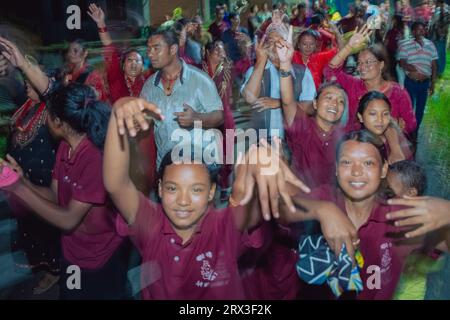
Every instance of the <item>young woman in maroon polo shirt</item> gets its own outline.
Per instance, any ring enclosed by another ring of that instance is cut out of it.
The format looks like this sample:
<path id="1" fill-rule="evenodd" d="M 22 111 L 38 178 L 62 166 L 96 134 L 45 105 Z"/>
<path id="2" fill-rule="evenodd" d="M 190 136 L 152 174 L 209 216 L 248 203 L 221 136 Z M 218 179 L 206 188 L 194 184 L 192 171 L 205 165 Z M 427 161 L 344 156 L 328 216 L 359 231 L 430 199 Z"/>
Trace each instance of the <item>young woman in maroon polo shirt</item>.
<path id="1" fill-rule="evenodd" d="M 391 164 L 406 159 L 412 159 L 413 155 L 409 147 L 410 144 L 400 128 L 396 128 L 396 125 L 391 122 L 391 104 L 388 98 L 383 93 L 376 91 L 369 91 L 360 99 L 357 116 L 362 125 L 365 129 L 378 136 L 383 142 L 385 146 L 388 162 Z"/>
<path id="2" fill-rule="evenodd" d="M 126 262 L 123 258 L 123 238 L 116 233 L 114 222 L 116 212 L 109 200 L 102 179 L 103 148 L 108 120 L 111 112 L 109 106 L 97 100 L 96 92 L 90 87 L 78 84 L 69 84 L 52 95 L 48 104 L 49 115 L 47 122 L 50 133 L 61 142 L 58 149 L 50 188 L 38 187 L 25 178 L 21 169 L 14 160 L 10 165 L 21 175 L 20 181 L 6 189 L 17 196 L 38 215 L 63 230 L 62 241 L 63 262 L 61 266 L 60 295 L 61 299 L 120 299 L 124 296 L 126 279 Z M 70 279 L 74 271 L 67 267 L 74 265 L 81 270 L 78 280 Z"/>
<path id="3" fill-rule="evenodd" d="M 280 60 L 280 80 L 280 84 L 284 123 L 288 144 L 292 152 L 292 161 L 295 173 L 310 187 L 334 182 L 334 154 L 335 146 L 344 133 L 344 128 L 348 118 L 348 105 L 346 92 L 336 83 L 326 83 L 319 88 L 317 97 L 313 105 L 315 112 L 315 116 L 310 116 L 298 107 L 293 95 L 293 87 L 292 74 L 288 71 L 292 70 L 292 59 L 294 51 L 292 44 L 292 27 L 287 41 L 281 41 L 278 45 L 277 53 Z"/>
<path id="4" fill-rule="evenodd" d="M 364 265 L 360 273 L 364 288 L 356 299 L 391 299 L 401 274 L 407 255 L 413 250 L 418 247 L 421 241 L 407 242 L 403 235 L 405 230 L 390 224 L 385 215 L 400 208 L 387 205 L 379 195 L 381 180 L 385 178 L 388 170 L 388 164 L 385 158 L 384 144 L 379 138 L 366 130 L 361 130 L 346 134 L 338 145 L 336 151 L 336 174 L 338 186 L 324 185 L 315 189 L 308 195 L 308 199 L 314 199 L 328 202 L 333 209 L 345 211 L 348 217 L 358 231 L 359 249 L 364 259 Z M 293 198 L 295 203 L 302 204 L 303 196 Z M 375 277 L 380 281 L 375 281 L 373 269 L 376 273 Z M 377 283 L 379 285 L 369 286 Z"/>
<path id="5" fill-rule="evenodd" d="M 290 171 L 287 165 L 280 160 L 278 170 L 267 171 L 263 175 L 262 170 L 267 168 L 262 165 L 280 158 L 280 141 L 275 139 L 277 149 L 273 151 L 262 143 L 259 148 L 252 147 L 245 157 L 245 163 L 237 166 L 236 178 L 230 202 L 232 206 L 222 210 L 214 209 L 211 203 L 215 193 L 214 166 L 205 164 L 202 156 L 193 158 L 191 154 L 183 154 L 181 159 L 173 159 L 170 151 L 162 160 L 158 193 L 162 204 L 153 203 L 137 191 L 129 176 L 129 152 L 128 135 L 135 136 L 138 130 L 148 130 L 148 124 L 143 111 L 150 112 L 153 117 L 163 121 L 160 109 L 143 99 L 124 98 L 115 103 L 110 122 L 105 145 L 104 172 L 105 186 L 124 219 L 117 218 L 117 227 L 121 234 L 129 234 L 142 256 L 141 283 L 144 299 L 242 299 L 246 297 L 238 266 L 238 258 L 247 250 L 265 248 L 270 240 L 270 225 L 262 221 L 261 216 L 266 220 L 283 217 L 293 220 L 308 219 L 322 219 L 328 211 L 313 207 L 306 215 L 295 208 L 287 195 L 287 181 L 306 191 L 310 191 Z M 324 232 L 331 242 L 337 237 L 350 238 L 351 228 L 329 214 L 327 218 L 340 228 L 339 232 Z M 287 205 L 288 210 L 279 210 L 279 196 Z M 254 194 L 254 188 L 258 188 L 259 203 Z M 250 159 L 257 165 L 248 165 Z M 269 159 L 263 157 L 263 153 L 269 155 Z M 318 209 L 322 213 L 319 218 Z"/>

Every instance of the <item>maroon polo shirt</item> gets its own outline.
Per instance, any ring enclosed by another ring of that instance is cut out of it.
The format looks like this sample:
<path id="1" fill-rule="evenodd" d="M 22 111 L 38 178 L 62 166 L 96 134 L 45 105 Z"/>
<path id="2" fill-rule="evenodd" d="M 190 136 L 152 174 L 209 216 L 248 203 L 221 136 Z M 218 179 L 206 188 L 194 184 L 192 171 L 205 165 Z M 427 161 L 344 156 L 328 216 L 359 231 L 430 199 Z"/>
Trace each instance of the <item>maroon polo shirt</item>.
<path id="1" fill-rule="evenodd" d="M 56 157 L 56 161 L 52 177 L 58 181 L 57 193 L 58 197 L 58 204 L 62 207 L 67 207 L 72 199 L 81 202 L 94 205 L 85 216 L 80 224 L 72 232 L 63 234 L 62 239 L 62 247 L 64 259 L 85 269 L 98 269 L 106 263 L 123 240 L 116 232 L 114 222 L 116 212 L 108 200 L 107 193 L 104 187 L 102 171 L 103 159 L 102 153 L 88 138 L 84 137 L 69 160 L 69 144 L 64 141 L 60 143 Z"/>
<path id="2" fill-rule="evenodd" d="M 198 228 L 189 241 L 182 245 L 182 238 L 178 236 L 160 204 L 153 203 L 140 193 L 139 208 L 134 223 L 129 227 L 121 217 L 116 218 L 116 226 L 120 233 L 129 235 L 140 253 L 142 258 L 141 273 L 141 287 L 143 299 L 165 299 L 186 300 L 245 299 L 246 297 L 237 264 L 238 258 L 249 248 L 258 248 L 263 246 L 265 242 L 265 233 L 261 227 L 257 228 L 250 234 L 241 232 L 237 229 L 234 216 L 238 214 L 246 214 L 241 207 L 218 210 L 210 207 L 199 224 Z"/>
<path id="3" fill-rule="evenodd" d="M 405 243 L 402 237 L 402 229 L 394 226 L 390 221 L 386 219 L 386 213 L 399 210 L 405 207 L 386 205 L 380 199 L 374 207 L 369 218 L 366 223 L 361 226 L 358 231 L 360 242 L 359 248 L 364 260 L 364 265 L 360 273 L 364 288 L 362 292 L 356 298 L 360 300 L 384 300 L 391 299 L 394 293 L 396 288 L 407 257 L 417 246 Z M 329 201 L 336 203 L 340 209 L 346 212 L 343 193 L 338 189 L 330 185 L 323 185 L 313 190 L 308 197 L 320 200 Z M 379 268 L 380 280 L 380 288 L 369 288 L 367 284 L 375 283 L 367 280 L 376 273 L 372 270 L 370 273 L 368 270 L 370 266 L 377 266 L 371 268 Z"/>
<path id="4" fill-rule="evenodd" d="M 299 178 L 311 188 L 319 186 L 323 184 L 333 184 L 335 180 L 335 149 L 337 143 L 344 133 L 343 129 L 339 127 L 335 127 L 332 131 L 326 132 L 320 129 L 314 118 L 307 115 L 303 112 L 297 111 L 296 117 L 290 127 L 286 129 L 286 134 L 287 142 L 292 153 L 292 162 L 294 170 Z"/>

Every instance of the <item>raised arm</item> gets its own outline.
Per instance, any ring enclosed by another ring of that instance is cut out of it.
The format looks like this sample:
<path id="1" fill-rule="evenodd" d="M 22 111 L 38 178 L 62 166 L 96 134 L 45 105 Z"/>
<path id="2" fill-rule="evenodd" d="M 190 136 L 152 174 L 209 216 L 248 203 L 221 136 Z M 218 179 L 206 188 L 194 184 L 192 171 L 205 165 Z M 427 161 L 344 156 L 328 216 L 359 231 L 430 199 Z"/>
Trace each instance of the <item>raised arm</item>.
<path id="1" fill-rule="evenodd" d="M 44 94 L 49 87 L 50 81 L 46 74 L 36 65 L 31 64 L 23 55 L 18 48 L 14 43 L 4 38 L 0 37 L 0 45 L 4 46 L 4 51 L 2 51 L 2 55 L 14 66 L 18 68 L 25 73 L 26 77 L 28 78 L 35 88 L 40 94 Z"/>
<path id="2" fill-rule="evenodd" d="M 282 106 L 284 119 L 288 126 L 291 126 L 295 118 L 297 111 L 297 102 L 294 96 L 293 80 L 292 73 L 292 59 L 294 52 L 292 44 L 292 36 L 293 30 L 292 25 L 289 30 L 289 35 L 287 41 L 282 41 L 277 44 L 277 52 L 280 62 L 280 86 Z"/>
<path id="3" fill-rule="evenodd" d="M 354 49 L 360 47 L 363 43 L 369 39 L 372 32 L 373 31 L 369 29 L 366 23 L 360 30 L 357 29 L 348 42 L 331 60 L 329 64 L 330 68 L 336 68 L 342 65 L 350 54 L 351 54 Z"/>
<path id="4" fill-rule="evenodd" d="M 96 22 L 98 29 L 99 36 L 103 46 L 107 46 L 112 44 L 112 40 L 110 35 L 108 31 L 106 30 L 105 15 L 102 9 L 92 2 L 89 6 L 89 11 L 87 12 L 90 17 Z"/>
<path id="5" fill-rule="evenodd" d="M 256 60 L 253 71 L 242 92 L 243 97 L 247 103 L 252 104 L 256 102 L 260 95 L 261 87 L 263 76 L 264 71 L 268 58 L 266 50 L 264 47 L 265 37 L 263 37 L 259 42 L 257 38 L 255 43 L 256 51 Z"/>
<path id="6" fill-rule="evenodd" d="M 139 200 L 139 192 L 131 180 L 129 175 L 130 163 L 130 156 L 128 136 L 135 137 L 138 130 L 149 130 L 149 125 L 144 112 L 148 112 L 152 117 L 162 120 L 161 111 L 154 105 L 143 99 L 130 97 L 119 99 L 114 105 L 108 128 L 104 151 L 104 157 L 103 170 L 104 184 L 114 203 L 129 225 L 134 222 L 138 210 Z"/>

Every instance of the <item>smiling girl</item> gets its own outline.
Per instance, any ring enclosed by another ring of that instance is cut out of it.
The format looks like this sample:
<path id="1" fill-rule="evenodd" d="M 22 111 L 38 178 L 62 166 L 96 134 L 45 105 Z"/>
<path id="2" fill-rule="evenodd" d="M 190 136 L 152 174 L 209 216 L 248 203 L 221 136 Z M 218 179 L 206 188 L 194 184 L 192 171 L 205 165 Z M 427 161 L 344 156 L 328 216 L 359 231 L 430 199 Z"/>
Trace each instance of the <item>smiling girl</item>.
<path id="1" fill-rule="evenodd" d="M 338 187 L 327 185 L 322 186 L 312 191 L 309 197 L 319 200 L 330 201 L 346 214 L 357 230 L 359 241 L 359 249 L 364 259 L 364 265 L 360 273 L 364 286 L 363 290 L 356 299 L 390 299 L 395 291 L 406 257 L 416 247 L 416 243 L 407 243 L 402 235 L 403 230 L 392 225 L 386 218 L 386 214 L 397 209 L 384 203 L 378 195 L 381 182 L 386 176 L 388 169 L 388 165 L 385 159 L 384 145 L 379 138 L 366 130 L 347 133 L 338 145 L 336 151 L 336 174 Z M 294 198 L 295 202 L 302 203 L 302 198 Z"/>
<path id="2" fill-rule="evenodd" d="M 362 97 L 359 104 L 357 116 L 359 120 L 364 128 L 380 138 L 383 142 L 385 146 L 388 159 L 390 164 L 406 159 L 412 159 L 413 155 L 409 148 L 409 143 L 406 138 L 400 130 L 398 130 L 391 120 L 391 104 L 388 98 L 383 93 L 376 91 L 370 91 Z"/>
<path id="3" fill-rule="evenodd" d="M 336 144 L 344 133 L 344 128 L 348 119 L 347 96 L 341 86 L 336 83 L 326 83 L 319 88 L 317 97 L 313 104 L 315 115 L 311 117 L 298 107 L 293 97 L 293 83 L 291 74 L 293 49 L 290 42 L 280 42 L 278 48 L 278 54 L 280 61 L 280 69 L 287 71 L 287 76 L 280 76 L 280 83 L 284 122 L 288 144 L 292 152 L 292 161 L 296 174 L 310 187 L 334 183 L 334 152 Z"/>

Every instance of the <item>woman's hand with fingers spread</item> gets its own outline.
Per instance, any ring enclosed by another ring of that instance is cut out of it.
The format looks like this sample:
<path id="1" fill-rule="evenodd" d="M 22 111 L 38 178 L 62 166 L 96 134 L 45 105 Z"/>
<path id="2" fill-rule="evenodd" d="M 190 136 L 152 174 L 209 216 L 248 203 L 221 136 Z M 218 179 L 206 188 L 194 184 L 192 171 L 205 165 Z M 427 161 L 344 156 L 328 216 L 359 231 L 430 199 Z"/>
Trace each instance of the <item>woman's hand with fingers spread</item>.
<path id="1" fill-rule="evenodd" d="M 96 22 L 98 28 L 103 28 L 106 26 L 105 21 L 105 15 L 102 9 L 95 4 L 91 3 L 89 6 L 89 11 L 87 12 L 90 17 Z"/>
<path id="2" fill-rule="evenodd" d="M 361 47 L 364 43 L 368 41 L 373 30 L 369 29 L 366 23 L 362 28 L 358 30 L 358 28 L 356 29 L 354 34 L 352 36 L 348 42 L 348 46 L 349 46 L 353 49 Z"/>
<path id="3" fill-rule="evenodd" d="M 12 42 L 2 37 L 0 37 L 0 45 L 4 46 L 4 51 L 2 51 L 2 55 L 13 65 L 21 69 L 26 65 L 26 61 L 25 58 L 21 52 L 16 45 Z"/>

